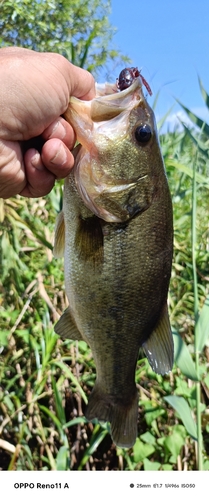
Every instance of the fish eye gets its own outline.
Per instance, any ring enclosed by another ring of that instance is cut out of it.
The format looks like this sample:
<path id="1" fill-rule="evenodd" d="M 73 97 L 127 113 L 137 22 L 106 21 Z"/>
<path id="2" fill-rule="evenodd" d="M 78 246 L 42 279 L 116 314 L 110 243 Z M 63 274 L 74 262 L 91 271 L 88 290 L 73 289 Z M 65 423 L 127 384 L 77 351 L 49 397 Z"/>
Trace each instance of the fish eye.
<path id="1" fill-rule="evenodd" d="M 149 125 L 145 124 L 145 125 L 138 126 L 135 131 L 135 137 L 138 142 L 142 143 L 146 143 L 151 139 L 152 133 L 151 129 Z"/>

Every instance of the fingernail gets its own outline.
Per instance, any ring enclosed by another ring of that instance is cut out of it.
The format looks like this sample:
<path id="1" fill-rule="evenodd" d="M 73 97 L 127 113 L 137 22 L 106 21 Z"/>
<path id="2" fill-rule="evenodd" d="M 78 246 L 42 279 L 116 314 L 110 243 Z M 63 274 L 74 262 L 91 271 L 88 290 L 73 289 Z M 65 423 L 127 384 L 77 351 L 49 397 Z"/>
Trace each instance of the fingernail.
<path id="1" fill-rule="evenodd" d="M 31 157 L 31 161 L 30 159 L 32 165 L 36 170 L 40 170 L 40 171 L 44 169 L 44 168 L 41 158 L 40 153 L 38 151 L 34 150 L 34 152 Z"/>
<path id="2" fill-rule="evenodd" d="M 67 158 L 67 153 L 65 148 L 63 144 L 60 144 L 60 145 L 54 157 L 50 160 L 52 164 L 57 165 L 62 165 L 66 162 Z"/>
<path id="3" fill-rule="evenodd" d="M 56 136 L 58 132 L 58 134 L 59 138 L 63 140 L 66 135 L 66 132 L 65 128 L 60 120 L 58 120 L 54 125 L 52 129 L 48 138 L 50 138 L 56 134 Z"/>

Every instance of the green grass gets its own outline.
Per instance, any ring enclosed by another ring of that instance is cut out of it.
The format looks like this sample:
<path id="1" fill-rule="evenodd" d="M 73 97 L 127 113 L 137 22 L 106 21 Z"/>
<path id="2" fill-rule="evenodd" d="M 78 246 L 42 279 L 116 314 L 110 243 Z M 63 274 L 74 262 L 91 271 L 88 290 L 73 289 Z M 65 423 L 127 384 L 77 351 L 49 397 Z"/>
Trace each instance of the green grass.
<path id="1" fill-rule="evenodd" d="M 140 396 L 138 438 L 133 448 L 129 450 L 117 448 L 112 444 L 109 432 L 109 424 L 100 425 L 96 422 L 88 423 L 82 414 L 95 381 L 95 367 L 90 350 L 84 342 L 61 341 L 54 331 L 53 326 L 67 303 L 64 288 L 63 263 L 54 259 L 52 254 L 54 222 L 60 207 L 62 183 L 58 183 L 52 193 L 44 199 L 28 200 L 17 198 L 4 201 L 0 199 L 0 318 L 1 340 L 0 365 L 0 470 L 209 470 L 209 277 L 209 168 L 207 127 L 204 132 L 192 130 L 165 134 L 161 141 L 174 208 L 174 255 L 169 297 L 169 309 L 175 344 L 175 364 L 172 373 L 164 377 L 153 373 L 146 359 L 140 357 L 137 365 L 136 378 Z"/>

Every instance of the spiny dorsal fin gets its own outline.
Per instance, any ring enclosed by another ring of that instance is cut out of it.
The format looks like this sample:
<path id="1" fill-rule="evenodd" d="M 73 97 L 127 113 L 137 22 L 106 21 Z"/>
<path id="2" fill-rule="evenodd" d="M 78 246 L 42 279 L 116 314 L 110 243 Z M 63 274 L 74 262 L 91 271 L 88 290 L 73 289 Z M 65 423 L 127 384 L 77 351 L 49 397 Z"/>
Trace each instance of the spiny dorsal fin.
<path id="1" fill-rule="evenodd" d="M 94 265 L 100 265 L 103 261 L 103 233 L 100 219 L 96 216 L 92 216 L 85 219 L 80 218 L 75 238 L 75 247 L 77 251 L 80 258 L 87 262 L 90 262 Z"/>
<path id="2" fill-rule="evenodd" d="M 167 304 L 166 304 L 157 325 L 148 339 L 142 346 L 149 362 L 152 368 L 156 373 L 164 375 L 165 374 L 172 370 L 173 364 L 174 351 L 173 340 L 168 313 Z"/>
<path id="3" fill-rule="evenodd" d="M 55 235 L 54 244 L 53 255 L 54 253 L 55 258 L 60 258 L 64 256 L 65 238 L 65 231 L 64 214 L 62 210 L 58 215 L 57 218 L 55 228 Z"/>
<path id="4" fill-rule="evenodd" d="M 82 337 L 75 324 L 73 321 L 70 310 L 69 306 L 64 312 L 59 320 L 55 326 L 55 332 L 63 339 L 70 338 L 68 339 L 75 340 L 82 340 Z"/>

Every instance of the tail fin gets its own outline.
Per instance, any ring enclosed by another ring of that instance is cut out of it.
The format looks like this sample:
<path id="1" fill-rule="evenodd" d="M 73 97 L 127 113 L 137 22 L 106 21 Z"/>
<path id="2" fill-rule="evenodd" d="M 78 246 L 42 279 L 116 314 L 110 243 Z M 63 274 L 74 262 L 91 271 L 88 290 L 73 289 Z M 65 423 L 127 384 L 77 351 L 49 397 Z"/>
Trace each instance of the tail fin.
<path id="1" fill-rule="evenodd" d="M 126 405 L 121 402 L 115 401 L 113 397 L 103 392 L 100 388 L 99 383 L 96 384 L 90 396 L 88 405 L 86 410 L 85 415 L 88 420 L 92 420 L 96 418 L 100 421 L 109 421 L 111 425 L 111 434 L 113 441 L 117 446 L 122 447 L 129 448 L 133 446 L 137 437 L 137 427 L 138 405 L 138 392 L 136 391 L 130 403 Z"/>

